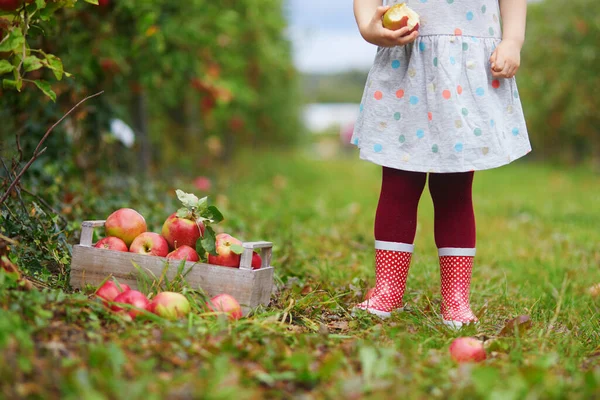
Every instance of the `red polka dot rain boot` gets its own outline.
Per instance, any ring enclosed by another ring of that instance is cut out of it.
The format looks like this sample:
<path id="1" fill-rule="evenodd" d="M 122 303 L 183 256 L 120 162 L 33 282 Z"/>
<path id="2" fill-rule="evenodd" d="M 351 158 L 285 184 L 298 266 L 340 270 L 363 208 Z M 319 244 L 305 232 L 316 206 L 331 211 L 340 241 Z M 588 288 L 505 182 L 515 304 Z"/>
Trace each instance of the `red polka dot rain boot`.
<path id="1" fill-rule="evenodd" d="M 381 318 L 388 318 L 393 310 L 403 310 L 403 304 L 402 299 L 405 289 L 412 253 L 414 246 L 409 244 L 390 242 L 376 241 L 376 285 L 372 295 L 370 298 L 354 307 L 356 309 L 364 310 Z"/>
<path id="2" fill-rule="evenodd" d="M 450 327 L 458 329 L 465 325 L 478 322 L 470 307 L 469 299 L 470 291 L 470 286 L 475 249 L 451 248 L 439 248 L 442 304 L 441 305 L 441 312 L 444 324 Z"/>

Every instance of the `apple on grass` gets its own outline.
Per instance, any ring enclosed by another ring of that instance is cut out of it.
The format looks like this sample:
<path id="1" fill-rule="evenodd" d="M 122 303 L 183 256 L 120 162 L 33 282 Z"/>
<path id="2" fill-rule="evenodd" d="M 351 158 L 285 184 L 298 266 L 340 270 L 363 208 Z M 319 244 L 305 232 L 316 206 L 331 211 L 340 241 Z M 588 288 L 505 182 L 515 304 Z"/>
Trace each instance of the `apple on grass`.
<path id="1" fill-rule="evenodd" d="M 121 284 L 117 285 L 114 281 L 108 279 L 102 286 L 98 288 L 95 294 L 102 299 L 104 303 L 111 302 L 120 294 L 127 291 L 132 289 L 126 284 Z"/>
<path id="2" fill-rule="evenodd" d="M 186 245 L 182 245 L 175 250 L 169 253 L 166 257 L 167 259 L 184 260 L 191 262 L 196 262 L 200 260 L 198 253 L 191 247 Z"/>
<path id="3" fill-rule="evenodd" d="M 383 16 L 383 26 L 388 29 L 393 30 L 398 30 L 404 27 L 408 27 L 409 30 L 406 35 L 409 35 L 419 29 L 420 19 L 418 14 L 404 3 L 400 3 L 392 6 Z"/>
<path id="4" fill-rule="evenodd" d="M 239 267 L 241 258 L 241 253 L 243 250 L 241 241 L 225 233 L 221 233 L 217 235 L 215 245 L 217 254 L 216 256 L 211 254 L 208 255 L 208 262 L 211 264 L 230 267 Z"/>
<path id="5" fill-rule="evenodd" d="M 227 294 L 220 294 L 210 299 L 207 305 L 209 309 L 214 312 L 222 312 L 228 314 L 228 318 L 231 320 L 236 320 L 242 318 L 242 310 L 240 305 L 236 299 L 232 296 Z"/>
<path id="6" fill-rule="evenodd" d="M 146 296 L 140 292 L 135 290 L 128 290 L 118 295 L 113 301 L 114 304 L 110 307 L 113 311 L 118 312 L 124 311 L 124 308 L 123 308 L 117 304 L 126 304 L 135 307 L 135 308 L 128 307 L 125 311 L 133 319 L 144 312 L 150 303 Z"/>
<path id="7" fill-rule="evenodd" d="M 122 208 L 110 214 L 105 223 L 106 236 L 112 236 L 117 237 L 123 240 L 127 246 L 130 246 L 134 239 L 142 233 L 147 231 L 147 225 L 143 216 L 133 209 L 127 208 Z"/>
<path id="8" fill-rule="evenodd" d="M 203 236 L 205 228 L 203 222 L 200 220 L 194 220 L 192 216 L 188 218 L 179 217 L 177 213 L 172 213 L 164 223 L 162 229 L 161 234 L 167 241 L 171 249 L 176 249 L 181 246 L 185 245 L 195 249 L 197 240 Z"/>
<path id="9" fill-rule="evenodd" d="M 127 246 L 123 240 L 116 237 L 107 237 L 98 241 L 94 246 L 96 248 L 111 250 L 115 251 L 128 252 L 129 250 Z"/>
<path id="10" fill-rule="evenodd" d="M 170 320 L 175 320 L 187 316 L 191 309 L 190 303 L 185 296 L 179 293 L 171 292 L 161 292 L 155 296 L 147 307 L 147 310 L 157 315 Z"/>
<path id="11" fill-rule="evenodd" d="M 169 247 L 167 241 L 160 235 L 156 233 L 150 232 L 144 232 L 135 238 L 131 244 L 129 251 L 133 253 L 143 254 L 155 256 L 164 257 L 168 255 L 169 251 Z"/>
<path id="12" fill-rule="evenodd" d="M 471 362 L 479 362 L 485 360 L 487 356 L 483 343 L 478 339 L 471 337 L 461 337 L 454 340 L 451 344 L 449 350 L 451 356 L 454 361 L 458 363 Z"/>

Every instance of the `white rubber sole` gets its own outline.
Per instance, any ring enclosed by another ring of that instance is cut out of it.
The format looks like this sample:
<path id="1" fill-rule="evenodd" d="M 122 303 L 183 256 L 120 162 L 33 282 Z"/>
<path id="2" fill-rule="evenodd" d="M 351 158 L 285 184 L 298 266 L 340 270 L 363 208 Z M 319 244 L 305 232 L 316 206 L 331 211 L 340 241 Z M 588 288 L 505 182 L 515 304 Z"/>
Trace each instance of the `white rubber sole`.
<path id="1" fill-rule="evenodd" d="M 478 323 L 477 321 L 473 322 L 464 323 L 459 321 L 448 320 L 442 319 L 444 325 L 448 327 L 453 329 L 458 330 L 465 326 L 472 325 L 477 325 Z"/>
<path id="2" fill-rule="evenodd" d="M 354 316 L 357 310 L 364 311 L 365 311 L 382 319 L 386 319 L 390 317 L 392 312 L 388 312 L 375 309 L 371 308 L 367 308 L 353 307 L 352 311 L 352 315 Z M 404 307 L 400 308 L 398 308 L 393 311 L 403 311 Z"/>

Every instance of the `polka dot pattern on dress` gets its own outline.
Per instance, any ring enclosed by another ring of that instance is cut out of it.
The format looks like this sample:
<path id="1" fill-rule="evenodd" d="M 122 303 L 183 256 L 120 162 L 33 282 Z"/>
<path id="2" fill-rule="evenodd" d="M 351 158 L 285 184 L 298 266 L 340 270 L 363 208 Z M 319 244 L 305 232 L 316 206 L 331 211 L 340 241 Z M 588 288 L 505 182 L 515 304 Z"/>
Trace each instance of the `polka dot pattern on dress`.
<path id="1" fill-rule="evenodd" d="M 403 307 L 403 303 L 402 299 L 404 294 L 412 254 L 408 252 L 385 250 L 376 249 L 376 284 L 372 297 L 355 306 L 364 310 L 369 309 L 386 312 L 390 312 Z"/>
<path id="2" fill-rule="evenodd" d="M 475 322 L 477 319 L 471 309 L 469 299 L 471 278 L 473 263 L 473 257 L 467 256 L 440 256 L 440 263 L 441 287 L 442 302 L 441 307 L 441 313 L 444 320 L 465 323 Z"/>

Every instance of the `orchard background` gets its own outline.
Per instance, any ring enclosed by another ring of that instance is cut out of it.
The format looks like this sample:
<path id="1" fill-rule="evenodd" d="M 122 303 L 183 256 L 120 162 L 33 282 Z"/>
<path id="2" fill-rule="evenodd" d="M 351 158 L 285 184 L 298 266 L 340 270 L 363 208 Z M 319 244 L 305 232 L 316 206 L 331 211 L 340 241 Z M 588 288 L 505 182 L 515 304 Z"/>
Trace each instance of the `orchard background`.
<path id="1" fill-rule="evenodd" d="M 535 152 L 507 168 L 482 173 L 475 186 L 480 245 L 472 298 L 483 323 L 458 334 L 437 325 L 439 301 L 431 203 L 425 196 L 420 210 L 419 243 L 406 294 L 410 310 L 384 323 L 367 316 L 352 317 L 347 310 L 373 285 L 372 215 L 377 202 L 379 170 L 362 162 L 340 142 L 337 129 L 313 134 L 302 125 L 302 106 L 309 102 L 337 102 L 360 98 L 366 71 L 331 74 L 302 74 L 294 67 L 283 0 L 170 1 L 95 0 L 0 0 L 0 197 L 0 256 L 5 256 L 0 273 L 0 398 L 282 398 L 379 397 L 392 395 L 413 398 L 588 398 L 600 396 L 599 290 L 600 242 L 600 180 L 599 64 L 600 2 L 547 0 L 529 7 L 527 40 L 518 81 Z M 158 232 L 166 216 L 177 209 L 174 189 L 210 196 L 227 217 L 220 228 L 244 239 L 273 241 L 277 290 L 269 307 L 256 310 L 249 318 L 230 323 L 198 312 L 186 322 L 122 321 L 85 293 L 73 293 L 68 280 L 72 245 L 78 242 L 81 220 L 102 219 L 119 207 L 134 207 L 146 217 L 150 229 Z M 452 338 L 471 334 L 487 342 L 489 359 L 481 365 L 456 366 L 446 355 Z M 115 120 L 131 126 L 136 140 L 114 133 Z M 78 106 L 39 143 L 52 125 L 81 100 L 101 92 Z M 515 331 L 508 320 L 525 315 L 531 320 Z M 208 177 L 213 185 L 198 185 L 197 177 Z"/>

